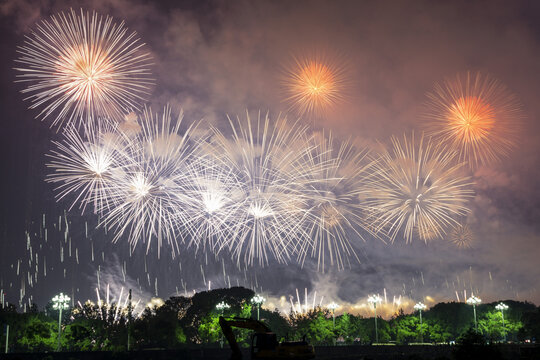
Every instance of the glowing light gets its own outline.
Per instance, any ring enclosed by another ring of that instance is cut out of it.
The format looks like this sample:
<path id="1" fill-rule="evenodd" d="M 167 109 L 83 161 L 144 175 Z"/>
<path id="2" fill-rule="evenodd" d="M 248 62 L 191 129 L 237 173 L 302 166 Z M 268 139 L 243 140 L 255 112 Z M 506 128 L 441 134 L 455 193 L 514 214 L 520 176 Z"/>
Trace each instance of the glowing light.
<path id="1" fill-rule="evenodd" d="M 136 199 L 139 199 L 144 197 L 150 193 L 148 192 L 152 189 L 152 185 L 148 183 L 146 179 L 143 174 L 139 173 L 134 176 L 131 180 L 131 185 L 130 189 Z"/>
<path id="2" fill-rule="evenodd" d="M 254 218 L 259 219 L 263 219 L 263 218 L 272 216 L 274 213 L 270 207 L 267 203 L 255 203 L 257 202 L 249 204 L 248 214 L 253 216 Z"/>
<path id="3" fill-rule="evenodd" d="M 217 309 L 222 312 L 225 310 L 230 308 L 230 305 L 222 301 L 223 302 L 221 302 L 216 305 L 216 309 Z"/>
<path id="4" fill-rule="evenodd" d="M 474 296 L 469 297 L 466 301 L 467 304 L 472 305 L 479 305 L 482 301 L 481 299 L 473 295 Z"/>
<path id="5" fill-rule="evenodd" d="M 329 304 L 328 303 L 327 308 L 333 311 L 337 309 L 338 307 L 339 309 L 339 305 L 337 303 L 333 302 Z"/>
<path id="6" fill-rule="evenodd" d="M 375 295 L 370 295 L 367 300 L 369 304 L 371 304 L 374 308 L 378 307 L 376 306 L 382 302 L 382 298 L 378 295 L 373 294 Z"/>

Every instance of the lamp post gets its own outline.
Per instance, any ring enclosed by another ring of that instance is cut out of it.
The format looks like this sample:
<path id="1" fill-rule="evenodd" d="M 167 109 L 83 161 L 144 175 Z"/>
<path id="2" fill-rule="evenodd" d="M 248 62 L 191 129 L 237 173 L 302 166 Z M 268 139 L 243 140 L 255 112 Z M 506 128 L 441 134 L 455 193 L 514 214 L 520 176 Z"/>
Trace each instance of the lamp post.
<path id="1" fill-rule="evenodd" d="M 475 329 L 477 333 L 478 331 L 477 319 L 476 312 L 476 306 L 481 303 L 482 300 L 474 295 L 472 296 L 466 300 L 466 303 L 473 306 L 474 319 L 475 325 Z"/>
<path id="2" fill-rule="evenodd" d="M 329 308 L 332 312 L 333 324 L 333 330 L 335 336 L 335 310 L 340 306 L 334 302 L 333 302 L 328 305 L 328 310 Z M 334 336 L 333 343 L 334 341 L 334 346 L 336 343 L 336 339 Z"/>
<path id="3" fill-rule="evenodd" d="M 224 312 L 225 310 L 231 308 L 229 307 L 231 306 L 223 301 L 222 302 L 217 304 L 216 307 L 217 310 L 221 311 L 221 315 L 223 318 Z M 221 334 L 220 343 L 220 347 L 223 348 L 223 334 Z"/>
<path id="4" fill-rule="evenodd" d="M 69 301 L 71 300 L 69 296 L 65 295 L 61 293 L 52 298 L 53 305 L 53 309 L 58 310 L 59 310 L 58 329 L 58 338 L 57 351 L 61 351 L 61 328 L 62 310 L 70 308 L 69 307 Z"/>
<path id="5" fill-rule="evenodd" d="M 131 325 L 132 312 L 133 308 L 132 307 L 132 289 L 129 289 L 128 301 L 127 318 L 127 350 L 129 353 L 130 349 L 130 335 L 131 329 L 130 325 Z"/>
<path id="6" fill-rule="evenodd" d="M 503 335 L 504 342 L 506 343 L 506 333 L 504 321 L 504 311 L 508 309 L 510 307 L 502 302 L 495 306 L 495 308 L 501 312 L 502 317 Z"/>
<path id="7" fill-rule="evenodd" d="M 422 319 L 422 311 L 426 309 L 427 307 L 426 305 L 421 302 L 416 303 L 413 308 L 418 311 L 419 311 L 420 329 L 420 340 L 422 344 L 423 342 L 423 338 Z"/>
<path id="8" fill-rule="evenodd" d="M 375 319 L 375 331 L 376 339 L 375 343 L 378 343 L 378 338 L 377 319 L 377 314 L 376 312 L 377 304 L 382 302 L 382 299 L 377 295 L 372 295 L 370 296 L 369 296 L 367 301 L 374 307 Z"/>
<path id="9" fill-rule="evenodd" d="M 266 300 L 263 296 L 259 295 L 255 295 L 251 300 L 251 302 L 257 306 L 257 320 L 260 320 L 260 307 Z"/>

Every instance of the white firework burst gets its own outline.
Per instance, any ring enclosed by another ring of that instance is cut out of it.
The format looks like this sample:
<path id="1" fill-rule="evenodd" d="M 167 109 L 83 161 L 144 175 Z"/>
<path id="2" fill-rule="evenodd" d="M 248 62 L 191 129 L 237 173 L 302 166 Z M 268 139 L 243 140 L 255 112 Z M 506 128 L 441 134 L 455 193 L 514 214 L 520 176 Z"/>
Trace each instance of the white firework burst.
<path id="1" fill-rule="evenodd" d="M 38 116 L 42 118 L 54 117 L 53 124 L 91 121 L 99 116 L 122 120 L 123 114 L 139 107 L 139 103 L 145 101 L 152 85 L 149 69 L 151 57 L 134 33 L 129 34 L 123 23 L 115 24 L 112 18 L 81 11 L 78 16 L 72 9 L 68 14 L 61 13 L 47 21 L 43 21 L 18 50 L 20 56 L 17 62 L 21 65 L 15 69 L 21 72 L 17 80 L 28 84 L 22 93 L 29 93 L 28 99 L 32 102 L 31 108 L 43 107 Z"/>
<path id="2" fill-rule="evenodd" d="M 57 200 L 70 196 L 74 198 L 70 209 L 77 204 L 84 211 L 88 205 L 93 205 L 94 212 L 110 209 L 112 198 L 110 191 L 112 187 L 112 174 L 119 165 L 125 150 L 125 142 L 123 137 L 117 133 L 117 124 L 101 119 L 94 122 L 84 124 L 83 135 L 72 123 L 63 131 L 63 141 L 52 141 L 56 148 L 48 155 L 51 160 L 46 166 L 54 171 L 47 176 L 47 181 L 56 184 Z"/>
<path id="3" fill-rule="evenodd" d="M 421 136 L 417 143 L 413 134 L 410 138 L 405 135 L 402 141 L 392 136 L 392 147 L 383 151 L 373 166 L 372 182 L 370 182 L 367 203 L 372 211 L 369 221 L 375 223 L 378 229 L 385 229 L 392 242 L 400 232 L 408 242 L 412 241 L 415 231 L 424 242 L 435 237 L 441 238 L 445 233 L 448 226 L 457 225 L 457 217 L 465 215 L 469 212 L 468 202 L 473 195 L 470 178 L 462 174 L 463 163 L 456 162 L 457 156 L 456 152 L 434 144 L 431 140 Z"/>
<path id="4" fill-rule="evenodd" d="M 140 130 L 135 137 L 130 140 L 130 150 L 125 165 L 113 172 L 113 185 L 111 191 L 115 205 L 113 209 L 105 212 L 102 223 L 115 230 L 115 241 L 125 234 L 134 248 L 140 240 L 147 244 L 147 252 L 150 247 L 153 239 L 157 239 L 158 255 L 164 239 L 171 245 L 173 257 L 180 250 L 178 240 L 182 241 L 182 236 L 176 231 L 178 223 L 184 221 L 183 205 L 185 201 L 184 181 L 194 147 L 188 138 L 193 125 L 182 131 L 181 126 L 183 116 L 182 112 L 175 122 L 172 118 L 170 107 L 166 107 L 160 117 L 152 113 L 150 109 L 144 109 L 140 123 Z"/>
<path id="5" fill-rule="evenodd" d="M 350 264 L 350 257 L 358 259 L 353 244 L 357 240 L 363 240 L 366 233 L 374 234 L 365 221 L 365 212 L 367 208 L 364 202 L 366 181 L 368 177 L 371 164 L 367 150 L 359 150 L 348 141 L 339 142 L 330 134 L 319 133 L 312 137 L 311 141 L 312 145 L 306 162 L 310 176 L 306 184 L 304 199 L 308 210 L 303 222 L 303 226 L 308 236 L 308 241 L 297 243 L 302 264 L 307 255 L 317 258 L 319 267 L 324 271 L 327 264 L 334 265 L 341 269 Z"/>
<path id="6" fill-rule="evenodd" d="M 236 122 L 229 119 L 233 139 L 228 139 L 221 131 L 214 129 L 215 152 L 221 162 L 225 163 L 232 171 L 240 187 L 231 195 L 236 204 L 236 210 L 231 218 L 230 228 L 232 231 L 229 237 L 223 239 L 217 250 L 229 249 L 239 263 L 242 258 L 247 265 L 257 261 L 261 265 L 266 265 L 271 257 L 280 262 L 287 262 L 290 258 L 290 250 L 294 248 L 292 243 L 304 237 L 301 227 L 301 220 L 305 212 L 301 191 L 305 175 L 301 174 L 299 164 L 309 147 L 293 145 L 305 141 L 306 128 L 294 123 L 288 124 L 285 119 L 280 117 L 272 123 L 267 113 L 263 119 L 259 113 L 256 120 L 252 120 L 248 114 L 245 123 L 238 118 Z"/>

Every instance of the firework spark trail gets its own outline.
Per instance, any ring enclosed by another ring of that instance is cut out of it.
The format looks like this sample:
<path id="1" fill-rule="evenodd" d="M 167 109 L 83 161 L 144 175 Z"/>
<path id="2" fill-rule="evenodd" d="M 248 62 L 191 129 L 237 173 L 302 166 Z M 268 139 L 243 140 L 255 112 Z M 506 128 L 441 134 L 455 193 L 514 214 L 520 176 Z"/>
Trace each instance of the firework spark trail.
<path id="1" fill-rule="evenodd" d="M 182 206 L 185 195 L 183 186 L 185 170 L 188 166 L 193 147 L 189 140 L 190 131 L 194 127 L 193 123 L 182 135 L 180 128 L 183 116 L 181 112 L 177 121 L 173 121 L 170 108 L 166 106 L 160 119 L 158 115 L 153 115 L 150 109 L 146 108 L 141 119 L 140 132 L 131 140 L 129 162 L 112 172 L 113 186 L 110 190 L 116 206 L 109 211 L 105 211 L 102 224 L 115 231 L 115 242 L 126 233 L 132 246 L 136 246 L 139 240 L 146 242 L 148 252 L 154 237 L 157 239 L 158 257 L 164 238 L 171 244 L 173 257 L 179 250 L 178 240 L 182 240 L 181 234 L 176 233 L 177 224 L 183 218 Z"/>
<path id="2" fill-rule="evenodd" d="M 51 160 L 46 166 L 55 171 L 47 176 L 47 181 L 58 185 L 55 190 L 58 191 L 57 200 L 61 200 L 67 196 L 75 196 L 70 209 L 78 203 L 83 213 L 88 205 L 93 205 L 94 211 L 110 209 L 112 197 L 110 193 L 112 178 L 112 173 L 118 165 L 118 160 L 124 151 L 125 143 L 123 137 L 117 134 L 117 124 L 103 119 L 83 124 L 83 136 L 73 124 L 68 125 L 63 132 L 64 141 L 52 141 L 56 148 L 48 155 Z"/>
<path id="3" fill-rule="evenodd" d="M 508 92 L 507 88 L 503 84 L 487 75 L 480 73 L 466 73 L 445 81 L 435 86 L 432 92 L 428 93 L 428 100 L 426 106 L 426 134 L 437 140 L 444 141 L 459 152 L 459 161 L 467 161 L 470 168 L 475 168 L 483 164 L 493 163 L 508 155 L 516 145 L 520 130 L 523 117 L 520 104 L 516 97 Z"/>
<path id="4" fill-rule="evenodd" d="M 233 135 L 230 141 L 219 129 L 214 129 L 214 136 L 218 152 L 237 177 L 242 189 L 234 196 L 239 205 L 232 218 L 236 222 L 231 227 L 233 231 L 229 242 L 224 242 L 220 247 L 229 249 L 239 262 L 242 257 L 245 263 L 252 264 L 257 259 L 260 265 L 268 264 L 269 254 L 279 262 L 287 262 L 290 257 L 291 243 L 302 237 L 301 219 L 305 210 L 302 203 L 301 189 L 305 174 L 299 174 L 298 170 L 303 167 L 296 166 L 302 159 L 309 147 L 300 147 L 301 151 L 294 145 L 304 140 L 306 129 L 297 123 L 287 124 L 286 119 L 280 118 L 271 123 L 268 113 L 263 119 L 259 113 L 257 119 L 252 121 L 247 113 L 247 121 L 243 122 L 238 118 L 236 123 L 229 119 Z"/>
<path id="5" fill-rule="evenodd" d="M 303 195 L 308 209 L 302 225 L 306 230 L 308 241 L 296 243 L 299 247 L 300 261 L 303 264 L 308 253 L 313 257 L 317 258 L 319 267 L 324 273 L 327 257 L 331 265 L 335 265 L 342 270 L 349 262 L 349 257 L 358 258 L 350 239 L 352 233 L 355 239 L 364 239 L 359 230 L 375 235 L 365 222 L 365 216 L 366 206 L 363 202 L 365 185 L 371 163 L 367 158 L 367 151 L 355 148 L 349 141 L 339 142 L 335 140 L 331 134 L 327 135 L 319 133 L 311 138 L 313 145 L 306 161 L 310 176 L 306 184 L 306 189 Z"/>
<path id="6" fill-rule="evenodd" d="M 153 82 L 149 77 L 150 54 L 146 52 L 134 33 L 128 34 L 123 22 L 119 24 L 112 23 L 112 18 L 82 12 L 78 15 L 72 10 L 67 15 L 63 13 L 51 17 L 50 21 L 43 21 L 18 50 L 21 55 L 17 62 L 22 65 L 14 69 L 21 72 L 18 82 L 30 83 L 22 93 L 31 93 L 27 98 L 32 102 L 31 108 L 44 107 L 37 117 L 55 117 L 51 125 L 60 125 L 65 122 L 70 123 L 80 123 L 93 120 L 100 116 L 121 120 L 124 113 L 139 108 L 138 103 L 145 101 Z"/>
<path id="7" fill-rule="evenodd" d="M 385 149 L 374 164 L 372 174 L 374 181 L 370 183 L 367 203 L 373 212 L 370 216 L 370 220 L 377 224 L 377 228 L 386 232 L 393 242 L 400 231 L 408 242 L 412 241 L 415 230 L 422 240 L 426 241 L 435 236 L 441 238 L 445 232 L 448 226 L 458 226 L 457 217 L 465 215 L 470 211 L 466 206 L 473 194 L 469 177 L 460 174 L 464 163 L 455 162 L 456 152 L 436 145 L 429 139 L 427 140 L 422 136 L 417 144 L 413 135 L 410 139 L 405 135 L 402 142 L 393 136 L 391 150 Z"/>
<path id="8" fill-rule="evenodd" d="M 286 70 L 286 77 L 283 81 L 283 86 L 287 95 L 284 101 L 290 104 L 291 109 L 300 115 L 312 115 L 319 116 L 324 114 L 330 109 L 343 100 L 344 96 L 343 92 L 346 87 L 345 67 L 337 65 L 327 59 L 318 56 L 318 57 L 302 59 L 294 58 L 295 64 Z"/>

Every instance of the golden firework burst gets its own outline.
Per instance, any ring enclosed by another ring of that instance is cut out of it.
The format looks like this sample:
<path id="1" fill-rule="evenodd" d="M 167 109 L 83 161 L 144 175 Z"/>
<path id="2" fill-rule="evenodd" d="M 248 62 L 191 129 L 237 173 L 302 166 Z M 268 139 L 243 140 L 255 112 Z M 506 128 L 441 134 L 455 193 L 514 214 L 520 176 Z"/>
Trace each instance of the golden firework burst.
<path id="1" fill-rule="evenodd" d="M 290 104 L 290 108 L 295 111 L 298 115 L 311 115 L 319 117 L 323 115 L 336 105 L 343 100 L 346 86 L 345 67 L 335 64 L 328 60 L 317 58 L 312 59 L 295 60 L 294 66 L 290 67 L 286 72 L 286 77 L 283 82 L 283 86 L 286 94 L 284 101 Z"/>

